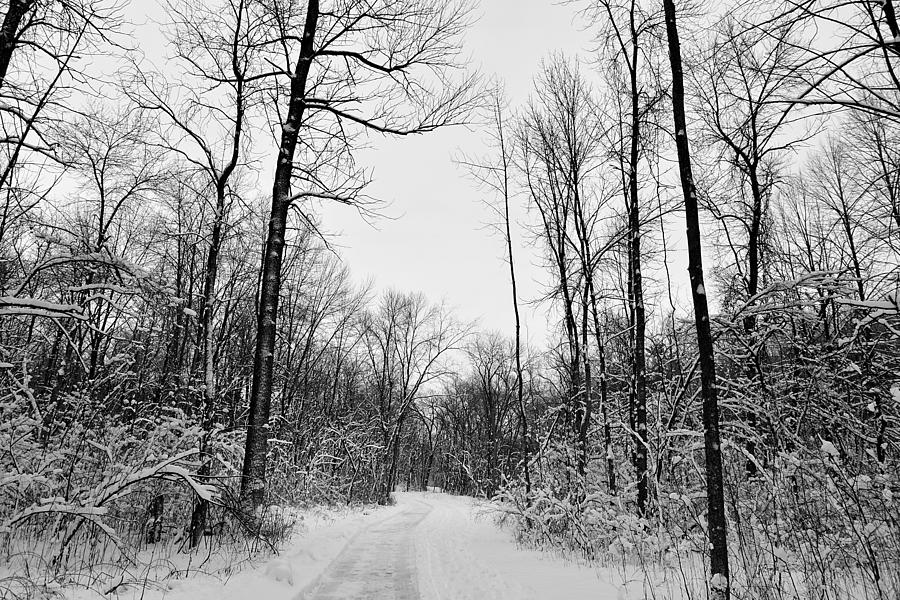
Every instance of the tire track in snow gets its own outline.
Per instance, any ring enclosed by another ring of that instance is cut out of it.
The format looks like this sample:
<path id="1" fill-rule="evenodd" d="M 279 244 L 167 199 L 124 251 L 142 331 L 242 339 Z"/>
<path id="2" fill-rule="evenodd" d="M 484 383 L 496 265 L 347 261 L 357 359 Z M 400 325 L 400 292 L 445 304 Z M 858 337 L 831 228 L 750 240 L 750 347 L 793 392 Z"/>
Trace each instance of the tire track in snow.
<path id="1" fill-rule="evenodd" d="M 420 502 L 405 504 L 402 511 L 373 524 L 357 534 L 317 580 L 297 596 L 297 600 L 419 600 L 419 594 L 413 540 L 413 532 L 418 524 L 432 511 L 430 504 Z"/>

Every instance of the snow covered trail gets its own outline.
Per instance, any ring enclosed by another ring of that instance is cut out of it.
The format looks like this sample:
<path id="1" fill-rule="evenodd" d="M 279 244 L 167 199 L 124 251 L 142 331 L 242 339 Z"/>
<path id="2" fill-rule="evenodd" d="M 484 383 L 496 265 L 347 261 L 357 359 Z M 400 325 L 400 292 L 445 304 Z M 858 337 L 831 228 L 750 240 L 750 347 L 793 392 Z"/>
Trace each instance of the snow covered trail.
<path id="1" fill-rule="evenodd" d="M 619 587 L 600 581 L 595 571 L 565 562 L 543 553 L 518 549 L 509 533 L 497 528 L 487 507 L 478 505 L 468 498 L 428 493 L 397 493 L 398 512 L 368 527 L 354 537 L 315 582 L 298 595 L 297 600 L 556 600 L 617 600 L 624 597 Z"/>
<path id="2" fill-rule="evenodd" d="M 416 527 L 433 509 L 429 503 L 407 498 L 400 512 L 370 526 L 356 535 L 332 562 L 327 569 L 299 598 L 314 600 L 331 600 L 381 598 L 397 600 L 419 600 L 413 541 L 413 533 Z"/>

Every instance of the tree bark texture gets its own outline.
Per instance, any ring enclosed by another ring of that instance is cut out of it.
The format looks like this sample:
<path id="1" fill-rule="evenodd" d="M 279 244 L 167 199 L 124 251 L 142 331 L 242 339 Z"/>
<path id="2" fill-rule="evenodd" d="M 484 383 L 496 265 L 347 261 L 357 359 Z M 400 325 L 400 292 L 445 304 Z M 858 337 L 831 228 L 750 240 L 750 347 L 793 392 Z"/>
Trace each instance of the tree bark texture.
<path id="1" fill-rule="evenodd" d="M 294 155 L 305 107 L 306 85 L 312 62 L 315 56 L 314 41 L 319 14 L 319 0 L 309 0 L 299 56 L 291 82 L 289 104 L 286 118 L 283 126 L 274 180 L 271 212 L 262 268 L 262 278 L 259 301 L 256 346 L 255 350 L 245 453 L 242 474 L 241 498 L 245 507 L 254 509 L 263 503 L 266 475 L 266 459 L 269 437 L 269 418 L 272 390 L 273 363 L 276 339 L 277 312 L 281 283 L 281 271 L 289 206 L 291 201 L 291 184 Z"/>
<path id="2" fill-rule="evenodd" d="M 17 45 L 18 39 L 19 29 L 23 17 L 33 5 L 34 0 L 10 0 L 9 5 L 0 30 L 0 89 L 5 83 L 6 77 L 12 55 Z"/>

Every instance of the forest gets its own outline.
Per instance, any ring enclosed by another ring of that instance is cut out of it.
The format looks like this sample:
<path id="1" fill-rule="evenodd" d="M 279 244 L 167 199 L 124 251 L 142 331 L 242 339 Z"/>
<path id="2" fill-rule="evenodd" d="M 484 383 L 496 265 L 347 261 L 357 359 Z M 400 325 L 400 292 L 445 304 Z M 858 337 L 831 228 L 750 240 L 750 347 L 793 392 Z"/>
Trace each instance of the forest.
<path id="1" fill-rule="evenodd" d="M 570 0 L 576 29 L 588 32 L 593 46 L 580 58 L 547 46 L 525 102 L 508 98 L 501 73 L 484 73 L 463 43 L 481 8 L 467 0 L 159 0 L 152 26 L 166 50 L 154 60 L 131 36 L 145 3 L 122 0 L 7 0 L 0 7 L 0 598 L 63 598 L 72 586 L 113 598 L 148 581 L 187 578 L 213 556 L 225 556 L 230 569 L 283 548 L 298 527 L 296 509 L 392 505 L 394 490 L 436 490 L 485 500 L 519 544 L 639 580 L 639 598 L 882 599 L 900 598 L 900 147 L 900 31 L 893 0 L 760 0 L 722 4 L 671 0 Z M 352 218 L 378 220 L 384 204 L 369 192 L 377 175 L 364 160 L 371 138 L 410 138 L 458 126 L 479 132 L 486 144 L 447 153 L 491 215 L 489 235 L 507 275 L 510 322 L 468 322 L 441 298 L 359 282 L 333 242 L 322 206 L 344 204 Z M 524 335 L 521 313 L 536 304 L 549 315 L 540 346 Z M 543 279 L 539 297 L 523 297 L 522 282 L 536 269 Z M 528 264 L 524 247 L 537 248 L 539 265 Z"/>

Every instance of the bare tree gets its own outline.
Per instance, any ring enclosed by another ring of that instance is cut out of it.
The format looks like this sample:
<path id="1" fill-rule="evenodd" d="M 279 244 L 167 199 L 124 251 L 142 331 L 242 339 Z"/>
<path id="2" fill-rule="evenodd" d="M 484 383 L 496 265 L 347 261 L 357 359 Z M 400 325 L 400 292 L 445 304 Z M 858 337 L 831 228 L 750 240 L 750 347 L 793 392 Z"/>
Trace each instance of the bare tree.
<path id="1" fill-rule="evenodd" d="M 646 313 L 642 272 L 642 206 L 639 193 L 642 153 L 647 151 L 652 132 L 644 131 L 652 128 L 652 114 L 661 96 L 656 90 L 654 69 L 658 30 L 662 23 L 661 12 L 658 7 L 647 9 L 637 0 L 623 2 L 600 0 L 589 5 L 585 14 L 599 30 L 598 39 L 602 53 L 600 59 L 613 90 L 624 90 L 613 100 L 622 131 L 612 150 L 619 165 L 628 223 L 628 267 L 627 288 L 632 348 L 629 414 L 633 416 L 631 426 L 635 436 L 634 456 L 637 484 L 637 512 L 643 516 L 647 510 L 649 476 L 648 463 L 646 358 Z"/>
<path id="2" fill-rule="evenodd" d="M 528 419 L 524 394 L 524 384 L 522 362 L 521 322 L 513 247 L 512 228 L 510 214 L 510 200 L 513 195 L 511 178 L 515 155 L 515 148 L 508 132 L 504 113 L 506 102 L 501 89 L 494 89 L 491 105 L 491 140 L 496 157 L 487 158 L 479 160 L 462 156 L 458 160 L 475 180 L 499 196 L 499 202 L 488 202 L 499 220 L 499 225 L 494 225 L 504 240 L 506 248 L 506 258 L 509 268 L 514 323 L 515 355 L 517 380 L 516 389 L 523 448 L 523 472 L 526 490 L 526 494 L 530 495 L 531 485 Z"/>
<path id="3" fill-rule="evenodd" d="M 688 265 L 699 355 L 703 416 L 707 504 L 707 524 L 710 546 L 710 564 L 712 577 L 709 584 L 714 598 L 726 600 L 730 597 L 729 571 L 721 448 L 715 362 L 703 270 L 697 194 L 692 174 L 690 150 L 688 143 L 683 70 L 675 4 L 673 0 L 663 0 L 672 78 L 672 100 L 675 137 L 687 227 Z"/>
<path id="4" fill-rule="evenodd" d="M 584 170 L 584 146 L 590 144 L 591 125 L 584 123 L 583 116 L 589 109 L 591 99 L 585 93 L 586 83 L 569 63 L 558 56 L 551 65 L 545 66 L 543 93 L 524 113 L 519 135 L 520 165 L 530 197 L 540 216 L 540 237 L 546 246 L 549 256 L 549 266 L 555 273 L 549 296 L 557 300 L 562 313 L 562 324 L 568 353 L 561 357 L 566 369 L 569 389 L 563 401 L 577 440 L 578 471 L 583 474 L 587 461 L 587 445 L 586 430 L 589 413 L 589 399 L 585 397 L 582 367 L 582 339 L 578 332 L 577 303 L 579 298 L 578 273 L 570 253 L 570 235 L 572 238 L 574 204 L 578 201 Z"/>
<path id="5" fill-rule="evenodd" d="M 273 4 L 265 16 L 272 28 L 270 64 L 283 64 L 257 76 L 274 78 L 277 97 L 284 102 L 286 112 L 277 114 L 280 132 L 269 225 L 262 269 L 258 329 L 242 485 L 244 500 L 257 507 L 263 500 L 274 351 L 285 230 L 290 206 L 306 198 L 328 199 L 350 204 L 359 202 L 366 178 L 352 163 L 353 140 L 348 133 L 355 128 L 391 135 L 422 133 L 462 120 L 470 107 L 473 80 L 467 77 L 454 81 L 451 75 L 458 54 L 457 43 L 469 14 L 465 2 L 446 3 L 436 0 L 411 0 L 372 3 L 360 0 L 320 8 L 319 0 L 309 0 L 302 9 L 295 4 Z M 301 37 L 291 33 L 302 18 Z"/>
<path id="6" fill-rule="evenodd" d="M 211 213 L 203 283 L 198 302 L 194 363 L 201 370 L 204 384 L 203 401 L 200 412 L 205 431 L 211 432 L 214 407 L 217 397 L 213 322 L 217 306 L 218 271 L 230 204 L 237 195 L 235 180 L 246 160 L 249 112 L 255 100 L 255 88 L 246 81 L 253 62 L 259 29 L 251 21 L 253 17 L 246 0 L 230 0 L 219 6 L 209 6 L 178 0 L 167 4 L 171 45 L 183 70 L 184 84 L 168 85 L 161 75 L 144 73 L 138 65 L 123 91 L 141 107 L 159 114 L 161 123 L 156 144 L 182 159 L 189 170 L 199 174 L 202 188 L 198 194 L 210 195 Z M 205 526 L 208 503 L 200 498 L 191 523 L 191 545 L 196 546 L 201 540 Z M 204 437 L 202 453 L 208 441 Z"/>
<path id="7" fill-rule="evenodd" d="M 734 186 L 721 190 L 708 207 L 721 221 L 738 268 L 738 277 L 744 283 L 744 296 L 751 299 L 760 290 L 760 282 L 764 281 L 765 221 L 771 198 L 784 175 L 786 157 L 812 134 L 808 132 L 787 136 L 784 131 L 797 125 L 798 116 L 784 111 L 779 101 L 796 94 L 801 74 L 794 66 L 797 54 L 790 29 L 770 31 L 743 30 L 733 18 L 721 22 L 718 37 L 697 61 L 697 67 L 692 71 L 699 108 L 703 138 L 715 148 L 717 162 L 728 166 Z M 744 320 L 745 332 L 751 335 L 755 325 L 752 314 Z M 738 200 L 730 200 L 736 191 Z"/>
<path id="8" fill-rule="evenodd" d="M 798 114 L 784 111 L 780 101 L 797 93 L 802 71 L 796 64 L 797 53 L 790 28 L 761 31 L 743 28 L 730 16 L 718 24 L 717 36 L 697 59 L 692 72 L 701 126 L 700 137 L 713 156 L 713 165 L 727 168 L 724 174 L 713 167 L 704 195 L 708 200 L 705 205 L 718 221 L 731 257 L 736 273 L 718 270 L 724 288 L 723 296 L 750 308 L 758 292 L 768 283 L 767 270 L 770 205 L 786 175 L 786 160 L 815 130 L 804 130 Z M 757 334 L 757 316 L 749 309 L 742 319 L 743 335 L 747 337 L 748 358 L 742 366 L 752 390 L 766 391 L 764 365 L 767 355 L 765 343 Z M 763 393 L 746 402 L 745 414 L 748 432 L 747 451 L 754 455 L 758 444 L 760 415 L 771 400 Z M 757 473 L 756 457 L 746 464 L 747 475 Z M 731 289 L 725 282 L 740 283 L 739 289 Z"/>

